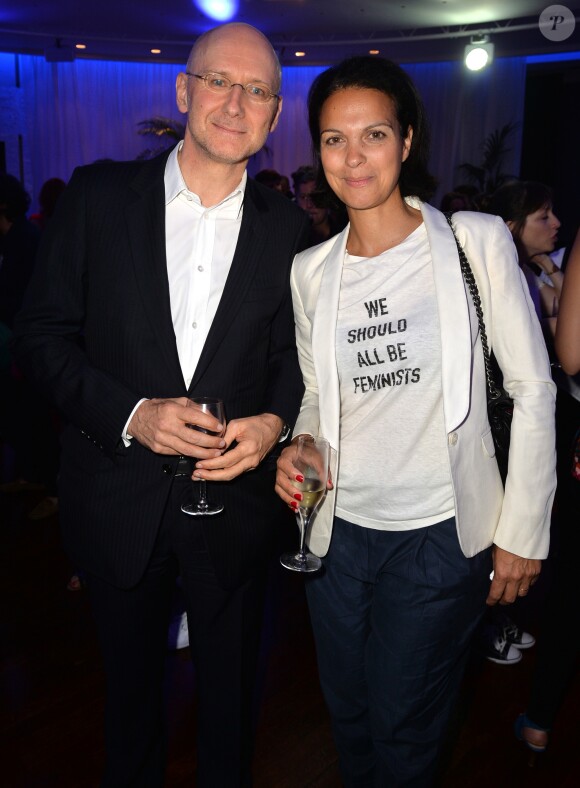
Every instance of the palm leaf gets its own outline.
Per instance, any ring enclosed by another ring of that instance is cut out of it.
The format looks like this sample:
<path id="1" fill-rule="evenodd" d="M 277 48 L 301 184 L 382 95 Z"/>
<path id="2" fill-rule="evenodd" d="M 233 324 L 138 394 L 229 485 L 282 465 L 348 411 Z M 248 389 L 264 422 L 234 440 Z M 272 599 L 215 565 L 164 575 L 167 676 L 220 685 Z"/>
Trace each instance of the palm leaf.
<path id="1" fill-rule="evenodd" d="M 481 146 L 482 152 L 482 160 L 480 165 L 475 165 L 467 162 L 459 165 L 458 169 L 464 171 L 470 183 L 476 184 L 482 194 L 491 194 L 504 182 L 512 177 L 506 173 L 502 173 L 501 169 L 505 155 L 512 149 L 505 146 L 507 140 L 517 127 L 518 123 L 509 123 L 493 131 L 486 137 Z"/>
<path id="2" fill-rule="evenodd" d="M 159 137 L 165 136 L 177 141 L 183 139 L 185 131 L 185 125 L 177 121 L 159 116 L 158 116 L 138 122 L 138 134 L 143 135 L 153 135 Z"/>

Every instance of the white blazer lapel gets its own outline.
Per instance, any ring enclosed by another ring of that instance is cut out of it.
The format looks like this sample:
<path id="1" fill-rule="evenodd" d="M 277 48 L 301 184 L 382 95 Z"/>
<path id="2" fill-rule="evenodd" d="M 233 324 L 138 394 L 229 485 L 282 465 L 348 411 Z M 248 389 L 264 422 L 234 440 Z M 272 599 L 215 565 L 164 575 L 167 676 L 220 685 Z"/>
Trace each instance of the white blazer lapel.
<path id="1" fill-rule="evenodd" d="M 338 449 L 340 428 L 340 400 L 339 381 L 336 356 L 336 331 L 343 264 L 349 228 L 348 225 L 338 236 L 325 260 L 312 327 L 312 336 L 313 358 L 319 390 L 320 406 L 320 433 L 327 438 L 334 449 Z"/>
<path id="2" fill-rule="evenodd" d="M 442 354 L 442 376 L 443 398 L 446 429 L 449 433 L 462 423 L 468 415 L 470 400 L 470 379 L 472 356 L 471 328 L 469 315 L 468 296 L 460 267 L 459 259 L 454 237 L 445 217 L 442 213 L 428 204 L 408 199 L 408 202 L 421 209 L 428 236 L 431 252 L 440 326 Z"/>

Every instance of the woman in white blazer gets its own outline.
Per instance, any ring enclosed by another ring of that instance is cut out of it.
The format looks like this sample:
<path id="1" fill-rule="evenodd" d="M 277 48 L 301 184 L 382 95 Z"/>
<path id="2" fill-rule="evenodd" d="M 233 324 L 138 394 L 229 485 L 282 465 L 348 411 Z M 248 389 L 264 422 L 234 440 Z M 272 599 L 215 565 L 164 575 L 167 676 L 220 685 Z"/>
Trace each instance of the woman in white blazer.
<path id="1" fill-rule="evenodd" d="M 550 510 L 555 486 L 553 412 L 554 390 L 543 339 L 509 232 L 500 218 L 464 212 L 453 216 L 457 236 L 469 259 L 479 289 L 488 337 L 514 404 L 508 475 L 504 491 L 497 465 L 487 414 L 483 357 L 474 305 L 461 273 L 455 239 L 444 215 L 423 201 L 432 192 L 433 180 L 427 170 L 427 132 L 421 100 L 408 76 L 396 65 L 378 57 L 351 58 L 317 77 L 309 94 L 310 131 L 321 162 L 320 184 L 346 205 L 350 223 L 341 234 L 295 257 L 292 278 L 297 344 L 306 389 L 294 434 L 325 435 L 333 450 L 332 479 L 309 536 L 309 548 L 323 559 L 323 571 L 307 580 L 307 593 L 314 631 L 322 686 L 331 716 L 345 786 L 426 786 L 432 783 L 443 734 L 458 690 L 472 634 L 487 604 L 509 603 L 528 592 L 548 551 Z M 278 461 L 277 492 L 290 507 L 297 507 L 295 446 L 289 446 Z"/>

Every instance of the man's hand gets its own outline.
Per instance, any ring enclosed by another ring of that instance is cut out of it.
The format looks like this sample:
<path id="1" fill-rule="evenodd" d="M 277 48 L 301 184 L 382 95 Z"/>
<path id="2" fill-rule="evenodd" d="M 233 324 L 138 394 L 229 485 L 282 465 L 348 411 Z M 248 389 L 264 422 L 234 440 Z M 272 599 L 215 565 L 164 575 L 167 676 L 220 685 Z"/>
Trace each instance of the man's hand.
<path id="1" fill-rule="evenodd" d="M 214 432 L 221 431 L 217 420 L 209 414 L 204 413 L 185 397 L 171 399 L 153 399 L 142 402 L 135 412 L 128 426 L 128 434 L 154 452 L 167 455 L 181 455 L 199 458 L 211 458 L 220 457 L 227 443 L 223 439 L 192 429 L 189 425 L 195 425 Z"/>
<path id="2" fill-rule="evenodd" d="M 490 606 L 498 603 L 503 605 L 513 603 L 518 596 L 525 596 L 530 588 L 538 579 L 541 569 L 541 561 L 536 559 L 528 559 L 520 557 L 494 545 L 493 554 L 494 575 L 486 602 Z"/>
<path id="3" fill-rule="evenodd" d="M 213 459 L 205 459 L 197 464 L 193 476 L 211 481 L 230 481 L 245 472 L 256 468 L 276 444 L 281 433 L 283 422 L 281 418 L 273 414 L 266 414 L 233 420 L 228 423 L 225 438 L 226 446 L 230 446 L 236 440 L 237 446 L 220 457 Z"/>

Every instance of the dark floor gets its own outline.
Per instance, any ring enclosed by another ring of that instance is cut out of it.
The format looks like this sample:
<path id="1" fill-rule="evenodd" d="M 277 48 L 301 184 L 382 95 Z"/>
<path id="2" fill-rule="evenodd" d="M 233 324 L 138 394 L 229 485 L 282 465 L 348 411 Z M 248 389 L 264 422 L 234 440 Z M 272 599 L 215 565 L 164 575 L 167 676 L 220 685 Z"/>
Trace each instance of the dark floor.
<path id="1" fill-rule="evenodd" d="M 43 494 L 0 495 L 0 787 L 5 788 L 96 788 L 102 755 L 101 717 L 103 706 L 103 682 L 86 594 L 65 589 L 72 570 L 60 547 L 57 517 L 32 522 L 26 515 Z M 301 578 L 276 567 L 273 571 L 265 631 L 264 666 L 261 675 L 263 699 L 258 727 L 255 766 L 255 788 L 338 788 L 340 783 L 327 714 L 320 694 Z M 575 788 L 580 785 L 579 727 L 580 679 L 576 678 L 555 727 L 548 753 L 533 769 L 527 765 L 527 754 L 513 738 L 511 723 L 524 706 L 534 662 L 534 648 L 517 665 L 508 667 L 473 660 L 464 684 L 456 727 L 457 733 L 443 780 L 443 788 L 510 788 L 542 786 Z M 193 705 L 195 681 L 187 650 L 168 653 L 168 698 L 170 729 L 168 788 L 192 786 L 195 763 Z M 538 615 L 546 585 L 543 580 L 515 612 L 527 629 L 538 635 Z"/>

